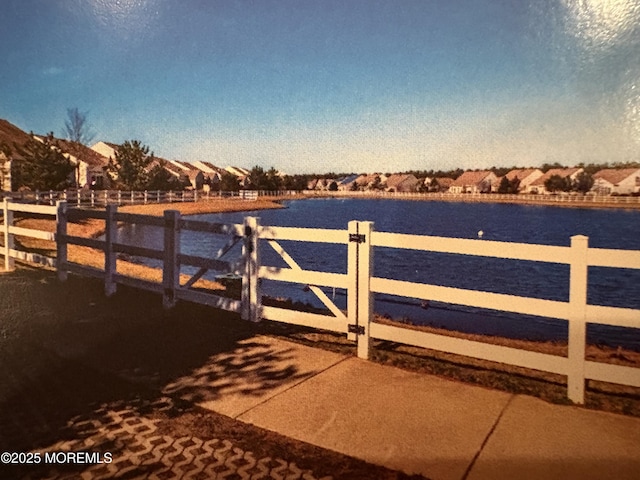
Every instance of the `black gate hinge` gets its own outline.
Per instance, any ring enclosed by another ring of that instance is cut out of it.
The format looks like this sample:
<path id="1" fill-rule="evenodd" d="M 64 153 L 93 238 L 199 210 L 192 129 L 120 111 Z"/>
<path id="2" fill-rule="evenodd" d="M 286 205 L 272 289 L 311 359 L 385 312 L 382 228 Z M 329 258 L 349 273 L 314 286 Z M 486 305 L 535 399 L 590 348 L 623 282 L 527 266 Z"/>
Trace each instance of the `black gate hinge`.
<path id="1" fill-rule="evenodd" d="M 365 327 L 361 325 L 352 324 L 348 324 L 348 333 L 351 333 L 359 335 L 364 335 L 365 333 Z"/>
<path id="2" fill-rule="evenodd" d="M 365 235 L 363 234 L 349 234 L 349 242 L 361 243 L 365 243 Z"/>

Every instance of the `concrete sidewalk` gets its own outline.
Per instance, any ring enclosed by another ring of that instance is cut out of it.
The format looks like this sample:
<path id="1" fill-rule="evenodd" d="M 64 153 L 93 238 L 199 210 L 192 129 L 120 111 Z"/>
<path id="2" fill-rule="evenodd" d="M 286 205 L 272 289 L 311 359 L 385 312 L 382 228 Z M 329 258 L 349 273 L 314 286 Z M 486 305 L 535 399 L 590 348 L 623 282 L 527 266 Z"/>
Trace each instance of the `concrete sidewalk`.
<path id="1" fill-rule="evenodd" d="M 637 479 L 640 471 L 640 419 L 568 406 L 553 405 L 535 398 L 496 391 L 422 374 L 413 373 L 273 338 L 260 336 L 249 340 L 246 345 L 220 359 L 211 356 L 208 368 L 215 369 L 216 362 L 223 360 L 238 367 L 231 389 L 221 379 L 207 383 L 207 375 L 200 375 L 197 385 L 189 384 L 190 376 L 178 380 L 167 388 L 174 393 L 181 391 L 186 383 L 192 399 L 199 397 L 201 406 L 289 437 L 407 473 L 418 473 L 435 480 L 515 478 L 524 479 L 599 479 L 604 478 Z M 243 359 L 252 358 L 252 349 L 268 350 L 280 360 L 278 371 L 290 372 L 289 380 L 280 379 L 276 388 L 257 390 L 251 387 L 258 381 L 264 382 L 265 374 L 257 364 L 248 369 Z M 207 392 L 217 392 L 208 398 Z"/>

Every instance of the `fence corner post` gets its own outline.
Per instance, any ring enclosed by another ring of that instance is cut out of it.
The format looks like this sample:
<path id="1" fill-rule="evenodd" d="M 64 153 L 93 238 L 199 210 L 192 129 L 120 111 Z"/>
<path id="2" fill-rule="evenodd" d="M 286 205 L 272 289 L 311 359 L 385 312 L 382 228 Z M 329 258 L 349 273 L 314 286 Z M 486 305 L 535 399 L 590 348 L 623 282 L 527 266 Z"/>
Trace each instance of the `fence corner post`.
<path id="1" fill-rule="evenodd" d="M 68 247 L 66 238 L 67 232 L 67 202 L 63 201 L 57 201 L 56 208 L 56 233 L 55 237 L 56 243 L 56 267 L 58 280 L 63 282 L 67 280 L 68 276 L 67 268 L 68 254 Z"/>
<path id="2" fill-rule="evenodd" d="M 14 269 L 14 259 L 11 255 L 11 251 L 14 247 L 14 236 L 8 231 L 13 224 L 13 212 L 9 208 L 9 198 L 5 197 L 3 204 L 3 213 L 4 223 L 3 227 L 4 241 L 4 255 L 5 271 L 10 271 Z"/>
<path id="3" fill-rule="evenodd" d="M 176 210 L 164 210 L 164 248 L 163 271 L 163 308 L 168 309 L 174 307 L 177 301 L 176 294 L 180 284 L 180 265 L 179 261 L 180 245 L 180 212 Z"/>
<path id="4" fill-rule="evenodd" d="M 116 239 L 117 227 L 116 219 L 117 205 L 113 204 L 106 204 L 105 229 L 105 248 L 104 252 L 105 270 L 105 286 L 104 284 L 105 295 L 109 297 L 115 294 L 117 287 L 114 277 L 116 273 L 116 253 L 113 248 Z"/>
<path id="5" fill-rule="evenodd" d="M 245 217 L 243 225 L 244 227 L 244 241 L 242 253 L 244 262 L 241 297 L 241 319 L 256 322 L 260 321 L 262 315 L 261 294 L 259 286 L 259 273 L 260 263 L 258 243 L 258 230 L 260 218 L 256 217 Z"/>
<path id="6" fill-rule="evenodd" d="M 588 285 L 588 264 L 587 260 L 588 248 L 588 237 L 580 235 L 571 236 L 570 290 L 569 298 L 570 310 L 568 332 L 568 370 L 567 391 L 568 399 L 577 404 L 584 404 L 585 386 L 586 318 L 587 297 Z"/>

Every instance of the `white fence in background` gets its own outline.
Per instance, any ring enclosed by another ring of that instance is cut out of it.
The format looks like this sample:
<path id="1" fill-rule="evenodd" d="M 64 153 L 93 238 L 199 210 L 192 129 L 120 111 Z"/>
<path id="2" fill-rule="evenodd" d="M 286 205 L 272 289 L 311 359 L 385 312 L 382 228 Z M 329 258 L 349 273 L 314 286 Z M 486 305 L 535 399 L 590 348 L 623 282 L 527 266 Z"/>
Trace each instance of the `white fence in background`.
<path id="1" fill-rule="evenodd" d="M 567 376 L 569 399 L 576 403 L 584 403 L 585 380 L 590 379 L 640 387 L 640 369 L 585 360 L 587 322 L 638 329 L 640 325 L 640 310 L 587 304 L 588 266 L 640 269 L 640 251 L 589 248 L 587 236 L 573 236 L 569 247 L 463 239 L 376 232 L 372 222 L 351 221 L 346 230 L 261 226 L 257 218 L 247 217 L 242 225 L 228 225 L 183 219 L 177 211 L 166 210 L 163 217 L 120 213 L 115 205 L 108 206 L 104 212 L 70 208 L 62 201 L 55 207 L 17 204 L 4 201 L 4 247 L 5 269 L 12 269 L 13 258 L 30 259 L 14 249 L 13 236 L 20 235 L 57 241 L 56 267 L 60 278 L 64 280 L 68 271 L 104 279 L 106 295 L 114 294 L 117 283 L 161 293 L 165 307 L 171 307 L 178 299 L 191 301 L 241 313 L 243 319 L 255 321 L 266 319 L 343 333 L 356 342 L 358 357 L 369 358 L 372 339 L 385 340 Z M 372 268 L 375 247 L 563 264 L 570 266 L 569 302 L 565 302 L 432 285 L 375 277 Z M 568 356 L 564 357 L 412 330 L 373 322 L 374 293 L 380 293 L 523 314 L 565 319 L 568 323 Z M 347 274 L 305 270 L 282 248 L 281 241 L 347 244 Z M 263 304 L 260 289 L 261 279 L 308 285 L 328 309 L 329 315 L 292 310 Z M 207 270 L 232 271 L 230 264 L 219 259 L 238 241 L 244 242 L 241 266 L 242 280 L 240 301 L 210 293 L 193 290 L 192 286 Z M 180 248 L 180 233 L 183 229 L 229 235 L 230 241 L 215 258 L 203 258 L 182 254 Z M 164 228 L 164 248 L 159 250 L 116 243 L 115 231 L 119 222 L 152 225 Z M 128 254 L 163 260 L 163 282 L 157 283 L 127 277 L 116 272 L 116 253 Z M 13 226 L 13 212 L 37 213 L 57 216 L 56 234 Z M 67 235 L 67 221 L 88 218 L 105 220 L 105 241 Z M 67 246 L 71 244 L 94 248 L 104 252 L 104 270 L 71 263 L 68 259 Z M 267 242 L 287 264 L 287 268 L 263 265 L 260 256 L 259 242 Z M 320 290 L 321 286 L 347 289 L 347 311 L 343 312 Z M 180 285 L 181 265 L 194 265 L 200 270 L 188 281 Z"/>
<path id="2" fill-rule="evenodd" d="M 54 206 L 59 201 L 66 201 L 69 205 L 91 207 L 104 207 L 108 204 L 125 205 L 135 205 L 161 203 L 192 202 L 221 198 L 232 198 L 244 200 L 257 200 L 260 192 L 247 190 L 233 191 L 197 191 L 193 190 L 177 191 L 163 191 L 159 190 L 139 191 L 104 190 L 67 190 L 63 191 L 46 191 L 0 192 L 0 197 L 15 201 Z"/>
<path id="3" fill-rule="evenodd" d="M 97 190 L 75 190 L 51 191 L 40 191 L 4 192 L 0 195 L 13 201 L 26 202 L 53 206 L 59 201 L 64 201 L 71 205 L 97 207 L 103 207 L 108 204 L 126 205 L 160 203 L 193 202 L 198 200 L 198 191 L 162 191 L 158 190 L 148 191 Z"/>
<path id="4" fill-rule="evenodd" d="M 512 194 L 482 193 L 462 193 L 458 194 L 446 192 L 441 193 L 435 192 L 405 192 L 383 191 L 338 191 L 316 190 L 306 190 L 301 192 L 308 196 L 327 197 L 378 198 L 435 200 L 448 201 L 488 202 L 497 203 L 515 203 L 566 204 L 623 205 L 640 205 L 640 196 L 593 195 L 569 194 Z"/>

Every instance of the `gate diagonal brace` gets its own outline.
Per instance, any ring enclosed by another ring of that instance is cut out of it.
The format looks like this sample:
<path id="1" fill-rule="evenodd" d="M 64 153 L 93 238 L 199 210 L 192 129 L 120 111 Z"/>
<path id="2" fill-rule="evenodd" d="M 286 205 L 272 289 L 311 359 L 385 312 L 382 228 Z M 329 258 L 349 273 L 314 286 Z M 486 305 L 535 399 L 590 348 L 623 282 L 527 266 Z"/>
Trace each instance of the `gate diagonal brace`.
<path id="1" fill-rule="evenodd" d="M 319 287 L 310 285 L 309 288 L 318 298 L 333 314 L 337 319 L 346 320 L 346 316 L 344 314 L 329 298 Z M 295 261 L 282 247 L 279 243 L 274 240 L 269 240 L 268 243 L 282 258 L 289 267 L 294 270 L 301 271 L 303 270 Z"/>
<path id="2" fill-rule="evenodd" d="M 215 259 L 218 260 L 228 253 L 243 237 L 235 236 L 217 252 Z M 209 269 L 205 267 L 202 267 L 185 283 L 184 288 L 190 288 L 207 273 Z"/>

